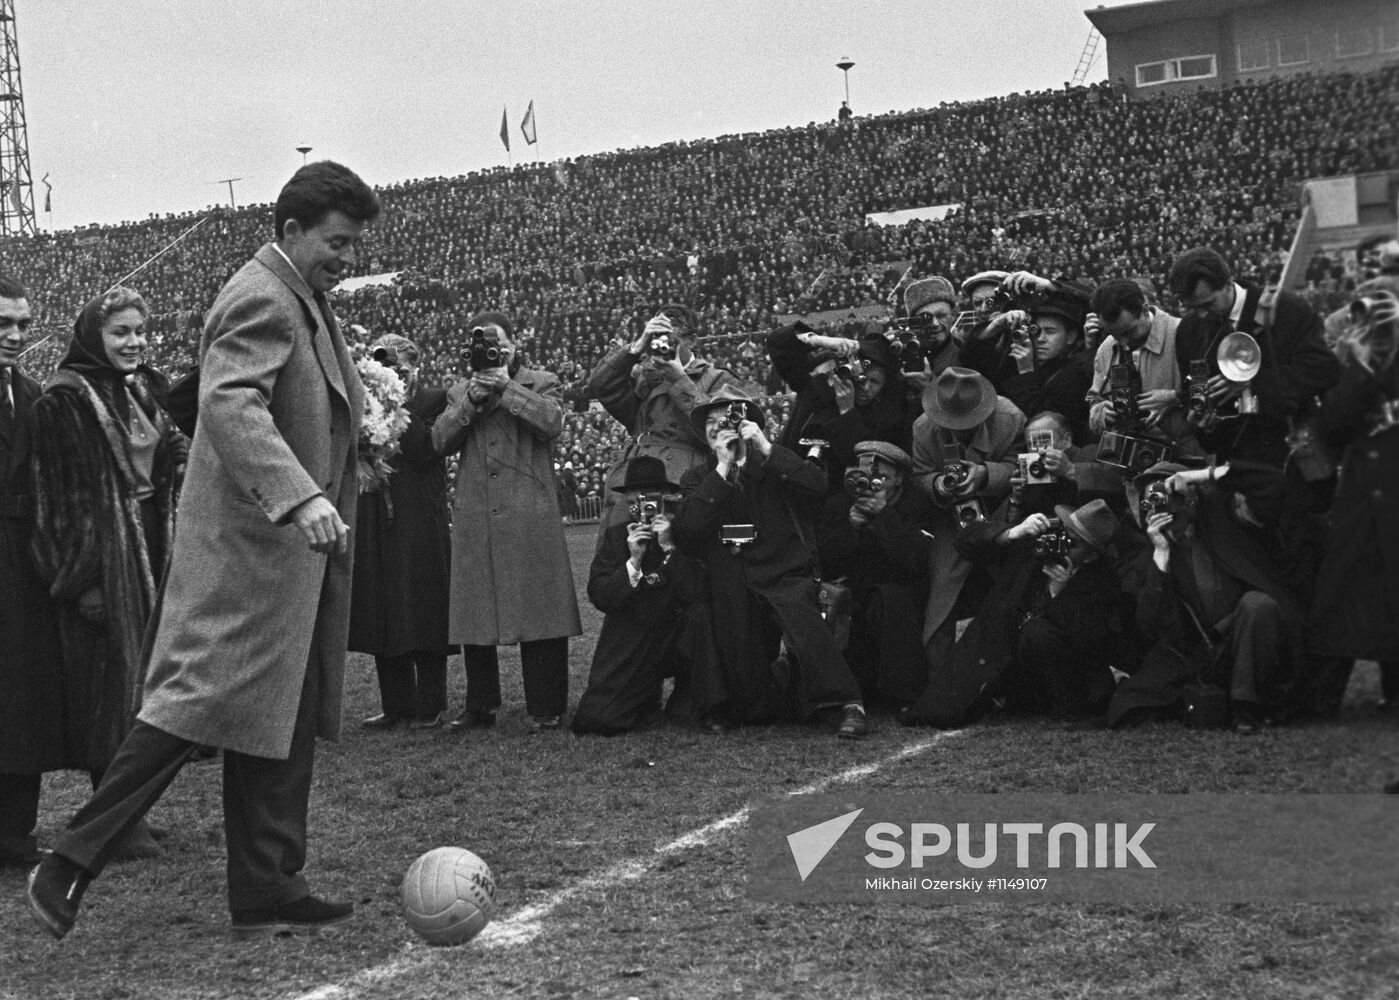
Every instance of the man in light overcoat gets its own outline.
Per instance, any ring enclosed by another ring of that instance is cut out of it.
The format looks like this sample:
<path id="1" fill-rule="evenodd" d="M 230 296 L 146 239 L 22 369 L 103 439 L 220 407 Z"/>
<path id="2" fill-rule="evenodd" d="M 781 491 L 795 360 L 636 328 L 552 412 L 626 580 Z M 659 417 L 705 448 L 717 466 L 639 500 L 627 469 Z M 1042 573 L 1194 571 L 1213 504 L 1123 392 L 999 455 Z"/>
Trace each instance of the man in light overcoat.
<path id="1" fill-rule="evenodd" d="M 375 193 L 352 171 L 329 161 L 303 166 L 284 187 L 275 206 L 275 238 L 228 281 L 209 312 L 200 347 L 199 417 L 190 456 L 170 572 L 151 626 L 143 708 L 97 790 L 32 877 L 29 896 L 34 915 L 58 938 L 72 928 L 82 894 L 129 829 L 148 811 L 199 744 L 222 748 L 229 902 L 235 936 L 250 936 L 317 926 L 350 917 L 352 904 L 326 902 L 312 895 L 300 872 L 306 861 L 306 822 L 316 736 L 334 740 L 339 735 L 349 607 L 352 548 L 348 525 L 356 523 L 356 449 L 365 393 L 325 296 L 354 261 L 356 242 L 380 209 Z"/>

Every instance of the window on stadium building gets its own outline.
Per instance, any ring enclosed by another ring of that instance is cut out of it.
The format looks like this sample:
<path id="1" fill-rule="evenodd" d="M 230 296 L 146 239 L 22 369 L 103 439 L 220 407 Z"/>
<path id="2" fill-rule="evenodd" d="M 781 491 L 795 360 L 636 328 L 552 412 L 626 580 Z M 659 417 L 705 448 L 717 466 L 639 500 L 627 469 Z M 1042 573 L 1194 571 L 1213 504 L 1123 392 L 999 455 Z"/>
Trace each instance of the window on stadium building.
<path id="1" fill-rule="evenodd" d="M 1139 87 L 1149 86 L 1172 82 L 1212 78 L 1217 75 L 1216 55 L 1210 54 L 1175 58 L 1158 62 L 1138 64 L 1135 68 L 1136 82 Z"/>
<path id="2" fill-rule="evenodd" d="M 1367 55 L 1372 53 L 1374 49 L 1372 33 L 1368 27 L 1337 30 L 1336 36 L 1336 53 L 1338 58 L 1347 58 Z"/>
<path id="3" fill-rule="evenodd" d="M 1238 45 L 1238 70 L 1242 72 L 1267 69 L 1271 66 L 1271 46 L 1269 42 L 1263 41 L 1244 42 Z"/>
<path id="4" fill-rule="evenodd" d="M 1293 35 L 1278 39 L 1278 66 L 1284 66 L 1301 65 L 1309 62 L 1309 56 L 1308 39 L 1306 35 Z"/>

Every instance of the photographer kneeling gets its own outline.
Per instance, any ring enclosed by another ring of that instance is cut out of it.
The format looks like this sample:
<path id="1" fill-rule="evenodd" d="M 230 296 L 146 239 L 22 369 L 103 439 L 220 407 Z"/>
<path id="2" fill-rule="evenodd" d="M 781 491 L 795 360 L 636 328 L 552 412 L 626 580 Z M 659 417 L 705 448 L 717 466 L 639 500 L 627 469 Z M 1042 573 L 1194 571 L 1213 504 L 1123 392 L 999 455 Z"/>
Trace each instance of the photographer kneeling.
<path id="1" fill-rule="evenodd" d="M 869 731 L 859 687 L 818 608 L 814 556 L 807 543 L 814 520 L 811 513 L 825 495 L 826 477 L 822 469 L 766 438 L 760 407 L 739 392 L 726 388 L 691 411 L 695 429 L 709 444 L 712 454 L 706 465 L 689 471 L 681 480 L 683 498 L 672 526 L 681 549 L 703 560 L 708 568 L 717 661 L 696 667 L 689 681 L 688 709 L 713 731 L 735 723 L 769 721 L 792 713 L 802 719 L 826 709 L 839 710 L 838 737 L 858 739 Z M 796 662 L 791 695 L 772 667 L 784 639 Z"/>
<path id="2" fill-rule="evenodd" d="M 667 480 L 665 464 L 659 459 L 642 455 L 627 462 L 624 481 L 614 489 L 626 504 L 630 521 L 607 528 L 592 562 L 587 590 L 590 601 L 604 614 L 586 688 L 570 723 L 574 732 L 613 735 L 660 721 L 662 686 L 666 676 L 676 675 L 677 692 L 682 689 L 687 676 L 675 668 L 676 660 L 688 660 L 679 641 L 688 610 L 700 603 L 703 569 L 697 561 L 677 550 L 672 535 L 673 506 L 679 501 L 679 486 Z"/>
<path id="3" fill-rule="evenodd" d="M 999 702 L 1009 710 L 1063 717 L 1101 715 L 1114 689 L 1107 658 L 1117 626 L 1119 582 L 1107 547 L 1119 524 L 1103 500 L 1095 500 L 1077 509 L 1057 505 L 1054 518 L 1035 512 L 1015 525 L 996 519 L 973 523 L 957 534 L 957 549 L 969 560 L 987 567 L 993 583 L 985 602 L 942 665 L 935 664 L 927 689 L 904 716 L 908 723 L 954 726 L 976 719 Z"/>
<path id="4" fill-rule="evenodd" d="M 824 578 L 845 578 L 852 598 L 850 633 L 847 659 L 868 700 L 877 695 L 905 704 L 916 698 L 928 680 L 921 633 L 928 593 L 931 532 L 935 518 L 931 498 L 908 483 L 913 461 L 903 450 L 883 441 L 863 441 L 854 447 L 855 464 L 845 471 L 844 492 L 827 500 L 818 532 L 818 549 Z"/>

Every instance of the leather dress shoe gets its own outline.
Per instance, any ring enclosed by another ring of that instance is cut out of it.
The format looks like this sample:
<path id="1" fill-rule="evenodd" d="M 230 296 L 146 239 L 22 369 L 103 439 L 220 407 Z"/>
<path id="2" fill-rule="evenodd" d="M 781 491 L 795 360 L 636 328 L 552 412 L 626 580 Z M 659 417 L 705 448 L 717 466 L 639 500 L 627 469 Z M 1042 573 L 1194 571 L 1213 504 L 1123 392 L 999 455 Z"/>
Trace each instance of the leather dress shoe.
<path id="1" fill-rule="evenodd" d="M 468 729 L 479 728 L 486 728 L 496 725 L 496 715 L 494 711 L 483 711 L 467 709 L 449 724 L 448 728 L 453 731 L 460 732 Z"/>
<path id="2" fill-rule="evenodd" d="M 373 730 L 388 731 L 406 726 L 409 721 L 407 717 L 382 713 L 362 720 L 361 724 L 362 728 Z"/>
<path id="3" fill-rule="evenodd" d="M 353 904 L 348 902 L 338 903 L 328 902 L 310 894 L 297 900 L 271 907 L 254 909 L 235 909 L 231 911 L 232 929 L 235 937 L 246 938 L 296 932 L 300 930 L 312 930 L 349 919 L 353 913 Z"/>
<path id="4" fill-rule="evenodd" d="M 31 911 L 38 922 L 53 936 L 61 939 L 73 928 L 81 900 L 92 878 L 86 870 L 60 855 L 50 854 L 31 872 L 27 893 Z"/>
<path id="5" fill-rule="evenodd" d="M 420 730 L 435 729 L 441 727 L 446 719 L 446 709 L 431 716 L 416 718 L 412 721 L 409 728 L 415 731 Z"/>
<path id="6" fill-rule="evenodd" d="M 861 739 L 869 733 L 869 726 L 865 710 L 860 704 L 849 704 L 843 708 L 836 734 L 841 739 Z"/>

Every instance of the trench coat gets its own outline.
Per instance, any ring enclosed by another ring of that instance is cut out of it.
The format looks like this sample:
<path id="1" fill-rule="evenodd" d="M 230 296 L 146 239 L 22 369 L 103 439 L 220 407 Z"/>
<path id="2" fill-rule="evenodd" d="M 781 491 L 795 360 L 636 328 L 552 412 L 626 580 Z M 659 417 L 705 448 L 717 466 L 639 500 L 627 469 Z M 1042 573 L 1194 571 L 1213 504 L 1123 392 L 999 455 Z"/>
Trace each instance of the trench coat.
<path id="1" fill-rule="evenodd" d="M 447 629 L 450 541 L 445 461 L 431 446 L 431 425 L 447 404 L 445 391 L 439 388 L 420 388 L 405 402 L 411 420 L 399 443 L 400 451 L 389 463 L 393 471 L 384 487 L 359 495 L 349 642 L 349 650 L 393 658 L 411 652 L 448 652 Z"/>
<path id="2" fill-rule="evenodd" d="M 465 380 L 448 389 L 448 405 L 431 429 L 433 445 L 440 454 L 460 453 L 452 510 L 452 539 L 448 637 L 451 643 L 492 646 L 579 635 L 582 630 L 570 562 L 558 502 L 551 454 L 552 444 L 562 431 L 561 385 L 553 373 L 519 369 L 500 395 L 478 407 L 467 398 Z"/>
<path id="3" fill-rule="evenodd" d="M 200 345 L 199 417 L 190 454 L 169 575 L 156 609 L 141 720 L 181 738 L 255 756 L 288 759 L 302 687 L 310 670 L 318 671 L 317 736 L 338 739 L 341 723 L 354 532 L 346 553 L 314 553 L 288 517 L 298 505 L 321 494 L 334 504 L 346 525 L 356 524 L 358 438 L 365 392 L 335 320 L 319 308 L 311 289 L 272 244 L 267 244 L 226 283 L 208 313 Z"/>
<path id="4" fill-rule="evenodd" d="M 14 420 L 9 427 L 0 426 L 0 774 L 35 774 L 65 767 L 64 732 L 58 721 L 63 717 L 64 703 L 56 608 L 49 599 L 30 552 L 34 515 L 30 466 L 32 409 L 41 392 L 39 385 L 11 367 Z"/>

